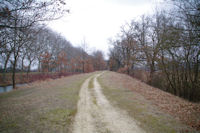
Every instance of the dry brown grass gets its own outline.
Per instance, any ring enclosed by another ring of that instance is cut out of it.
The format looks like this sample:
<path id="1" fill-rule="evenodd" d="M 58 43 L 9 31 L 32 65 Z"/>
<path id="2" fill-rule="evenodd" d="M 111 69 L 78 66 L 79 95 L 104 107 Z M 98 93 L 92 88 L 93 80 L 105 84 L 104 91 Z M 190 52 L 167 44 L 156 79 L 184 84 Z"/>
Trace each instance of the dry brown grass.
<path id="1" fill-rule="evenodd" d="M 153 133 L 161 133 L 188 132 L 192 133 L 193 132 L 198 132 L 193 128 L 189 126 L 188 121 L 181 120 L 184 118 L 190 119 L 190 121 L 195 121 L 196 124 L 198 124 L 199 116 L 200 111 L 196 110 L 195 111 L 191 110 L 191 104 L 195 108 L 199 109 L 199 104 L 191 103 L 180 98 L 152 87 L 141 82 L 126 75 L 112 72 L 107 72 L 99 78 L 99 80 L 104 89 L 103 88 L 104 93 L 114 106 L 117 106 L 127 111 L 129 115 L 133 117 L 138 121 L 140 126 L 148 132 Z M 188 113 L 183 113 L 187 109 Z"/>
<path id="2" fill-rule="evenodd" d="M 149 74 L 149 72 L 147 72 L 144 70 L 138 70 L 134 71 L 134 73 L 133 77 L 134 77 L 142 81 L 143 82 L 147 83 L 149 79 L 148 80 Z"/>
<path id="3" fill-rule="evenodd" d="M 6 93 L 0 94 L 0 132 L 16 132 L 25 133 L 30 132 L 34 133 L 45 132 L 51 133 L 60 132 L 70 132 L 73 119 L 76 113 L 79 90 L 81 85 L 85 79 L 92 75 L 93 73 L 88 74 L 83 74 L 71 76 L 64 78 L 53 80 L 47 80 L 43 82 L 38 82 L 32 83 L 23 87 L 23 88 Z"/>
<path id="4" fill-rule="evenodd" d="M 77 73 L 67 73 L 51 72 L 44 73 L 42 72 L 30 72 L 27 76 L 27 73 L 25 72 L 17 72 L 15 75 L 15 83 L 18 84 L 28 83 L 37 81 L 42 80 L 50 79 L 54 79 L 66 76 L 74 75 L 75 74 L 79 74 Z M 5 73 L 5 77 L 4 78 L 3 73 L 0 73 L 0 86 L 5 86 L 12 85 L 12 73 Z"/>

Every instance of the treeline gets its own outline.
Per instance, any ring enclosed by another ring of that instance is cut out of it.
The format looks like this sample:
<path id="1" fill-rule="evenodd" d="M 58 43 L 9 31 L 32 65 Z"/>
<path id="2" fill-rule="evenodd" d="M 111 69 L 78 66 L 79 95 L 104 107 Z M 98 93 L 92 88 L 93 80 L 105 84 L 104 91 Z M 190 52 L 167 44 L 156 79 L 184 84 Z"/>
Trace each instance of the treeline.
<path id="1" fill-rule="evenodd" d="M 37 63 L 39 73 L 40 72 L 59 72 L 63 73 L 70 72 L 91 72 L 97 70 L 101 70 L 105 69 L 106 65 L 103 54 L 101 51 L 94 51 L 90 56 L 87 52 L 86 45 L 88 44 L 84 43 L 79 47 L 73 47 L 69 41 L 68 41 L 63 37 L 57 33 L 49 29 L 44 29 L 41 31 L 36 35 L 34 40 L 38 40 L 32 45 L 32 49 L 35 45 L 36 49 L 31 52 L 30 53 L 28 50 L 29 55 L 31 53 L 36 57 L 32 59 L 34 59 Z M 24 55 L 25 57 L 29 57 L 30 56 Z M 29 66 L 31 62 L 29 60 Z M 24 59 L 23 56 L 22 59 Z M 35 51 L 36 53 L 33 52 Z"/>
<path id="2" fill-rule="evenodd" d="M 157 11 L 152 15 L 142 15 L 138 21 L 133 20 L 127 24 L 122 26 L 121 31 L 116 39 L 110 40 L 113 47 L 110 51 L 109 60 L 109 64 L 110 70 L 122 72 L 134 76 L 138 76 L 138 72 L 144 72 L 148 78 L 146 82 L 157 87 L 161 89 L 172 93 L 176 95 L 192 101 L 200 101 L 200 2 L 196 0 L 176 0 L 172 1 L 173 7 L 169 10 L 165 10 Z"/>
<path id="3" fill-rule="evenodd" d="M 50 72 L 68 73 L 83 72 L 90 72 L 96 70 L 100 70 L 105 69 L 106 65 L 101 51 L 96 51 L 89 55 L 86 50 L 85 45 L 87 44 L 83 44 L 84 47 L 76 48 L 72 46 L 70 42 L 63 37 L 57 33 L 46 27 L 45 28 L 44 22 L 58 19 L 69 12 L 69 10 L 66 10 L 66 3 L 62 0 L 44 0 L 40 1 L 34 0 L 15 0 L 13 1 L 7 0 L 0 2 L 0 65 L 3 72 L 3 81 L 5 78 L 7 70 L 12 70 L 12 80 L 13 88 L 15 88 L 15 75 L 16 71 L 27 71 L 27 77 L 32 68 L 36 71 L 45 73 Z"/>

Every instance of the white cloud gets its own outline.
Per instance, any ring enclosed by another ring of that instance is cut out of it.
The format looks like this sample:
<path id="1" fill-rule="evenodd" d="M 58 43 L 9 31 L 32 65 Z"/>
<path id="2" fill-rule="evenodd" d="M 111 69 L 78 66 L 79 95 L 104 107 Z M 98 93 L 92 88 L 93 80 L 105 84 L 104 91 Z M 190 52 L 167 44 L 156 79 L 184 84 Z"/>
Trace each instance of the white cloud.
<path id="1" fill-rule="evenodd" d="M 59 32 L 69 40 L 72 44 L 76 46 L 80 44 L 83 40 L 85 38 L 90 47 L 101 50 L 107 53 L 109 45 L 108 42 L 108 38 L 115 36 L 120 30 L 120 26 L 136 17 L 141 15 L 145 13 L 149 13 L 153 11 L 153 6 L 157 0 L 139 0 L 141 1 L 135 0 L 67 0 L 66 2 L 70 8 L 70 14 L 68 14 L 64 17 L 59 20 L 54 21 L 48 24 L 50 27 L 56 31 Z"/>

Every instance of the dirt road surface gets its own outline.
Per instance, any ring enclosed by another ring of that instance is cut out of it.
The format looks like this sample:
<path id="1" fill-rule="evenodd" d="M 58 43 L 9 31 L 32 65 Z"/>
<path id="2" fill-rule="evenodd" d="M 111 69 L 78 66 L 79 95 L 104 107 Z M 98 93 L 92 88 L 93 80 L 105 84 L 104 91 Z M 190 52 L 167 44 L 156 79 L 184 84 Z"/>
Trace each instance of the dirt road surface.
<path id="1" fill-rule="evenodd" d="M 80 98 L 78 104 L 78 109 L 73 126 L 73 133 L 144 133 L 144 131 L 139 127 L 137 123 L 133 118 L 129 117 L 126 111 L 122 110 L 111 105 L 102 92 L 101 86 L 100 85 L 97 80 L 98 76 L 102 75 L 101 74 L 97 74 L 87 79 L 83 84 L 80 91 L 79 96 Z M 92 80 L 92 86 L 90 89 L 89 84 L 90 80 Z"/>

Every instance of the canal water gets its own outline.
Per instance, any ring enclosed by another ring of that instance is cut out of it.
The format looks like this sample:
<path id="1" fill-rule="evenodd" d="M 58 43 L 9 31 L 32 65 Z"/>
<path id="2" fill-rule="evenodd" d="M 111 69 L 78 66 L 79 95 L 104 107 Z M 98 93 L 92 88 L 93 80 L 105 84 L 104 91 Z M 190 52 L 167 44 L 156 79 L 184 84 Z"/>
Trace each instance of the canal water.
<path id="1" fill-rule="evenodd" d="M 12 90 L 13 90 L 13 86 L 11 85 L 7 86 L 0 86 L 0 93 L 8 92 Z M 16 87 L 18 87 L 26 84 L 16 84 Z"/>

